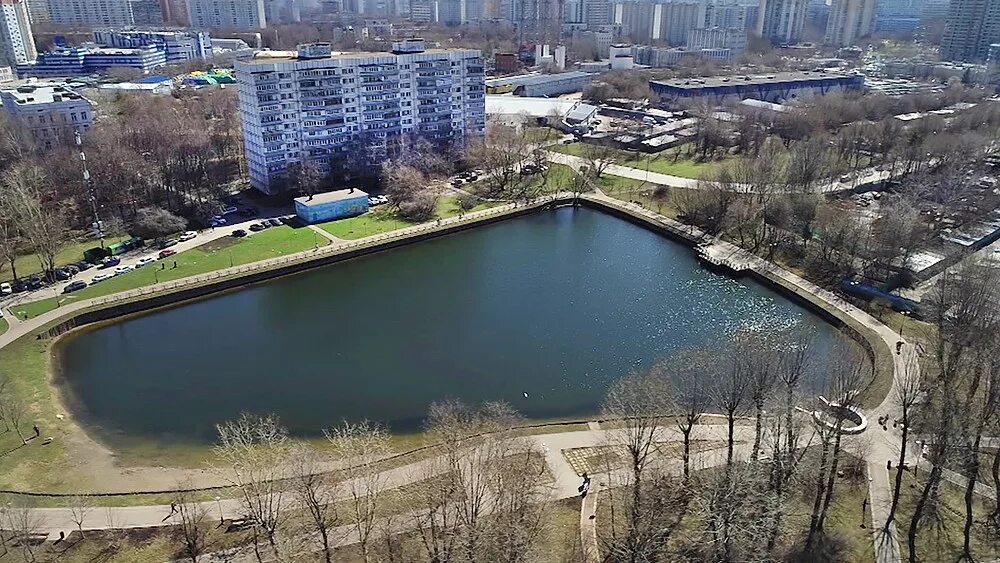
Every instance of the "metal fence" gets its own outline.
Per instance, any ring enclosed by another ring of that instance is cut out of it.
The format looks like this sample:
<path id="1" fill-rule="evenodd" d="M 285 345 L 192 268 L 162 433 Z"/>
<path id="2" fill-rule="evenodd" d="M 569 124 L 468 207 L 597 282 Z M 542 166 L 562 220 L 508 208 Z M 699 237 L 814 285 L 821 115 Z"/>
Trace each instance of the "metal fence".
<path id="1" fill-rule="evenodd" d="M 513 203 L 393 231 L 354 241 L 335 242 L 297 253 L 183 278 L 175 281 L 160 283 L 103 297 L 97 297 L 81 304 L 104 306 L 125 302 L 152 295 L 163 294 L 207 284 L 220 279 L 238 277 L 254 273 L 278 269 L 293 264 L 307 263 L 328 257 L 364 249 L 376 248 L 387 243 L 407 239 L 425 233 L 440 231 L 447 231 L 457 226 L 477 223 L 488 219 L 550 204 L 564 197 L 563 193 L 544 196 L 524 203 Z"/>

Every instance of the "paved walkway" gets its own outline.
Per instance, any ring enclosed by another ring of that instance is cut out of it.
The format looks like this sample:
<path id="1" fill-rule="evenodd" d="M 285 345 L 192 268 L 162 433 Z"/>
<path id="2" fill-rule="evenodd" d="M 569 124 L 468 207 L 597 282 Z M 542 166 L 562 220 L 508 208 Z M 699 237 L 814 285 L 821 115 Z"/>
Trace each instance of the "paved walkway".
<path id="1" fill-rule="evenodd" d="M 733 245 L 716 239 L 712 245 L 713 253 L 721 259 L 734 260 L 763 276 L 860 323 L 884 341 L 887 349 L 894 350 L 899 336 L 883 324 L 838 296 Z M 578 494 L 579 477 L 561 454 L 564 449 L 602 445 L 609 430 L 591 428 L 584 431 L 550 434 L 530 437 L 544 450 L 546 461 L 554 477 L 553 497 L 567 498 Z M 874 528 L 878 529 L 885 520 L 890 479 L 885 467 L 886 460 L 898 458 L 898 437 L 891 432 L 872 430 L 881 428 L 872 424 L 866 434 L 873 436 L 867 457 L 870 474 L 870 493 Z M 153 526 L 160 524 L 169 512 L 168 506 L 145 506 L 94 510 L 88 517 L 84 527 L 91 528 Z M 597 193 L 581 196 L 623 210 L 692 237 L 711 240 L 697 229 L 677 222 L 635 205 L 622 202 Z M 85 301 L 70 304 L 34 319 L 14 325 L 0 339 L 1 347 L 70 311 L 81 309 L 95 304 Z M 895 356 L 893 385 L 882 404 L 867 413 L 871 419 L 881 414 L 894 413 L 895 386 L 902 376 L 919 377 L 912 371 L 907 375 L 905 361 L 917 353 L 912 345 L 904 343 L 901 355 Z M 52 534 L 75 527 L 68 509 L 38 509 L 38 515 L 44 520 L 44 529 Z M 895 563 L 898 559 L 898 543 L 891 536 L 887 544 L 876 534 L 873 542 L 879 563 Z M 414 481 L 420 462 L 391 471 L 388 480 L 398 486 Z M 709 467 L 719 464 L 719 451 L 708 451 L 693 455 L 694 467 Z M 206 503 L 206 508 L 232 515 L 237 507 L 235 501 L 213 502 Z M 472 213 L 459 220 L 469 221 L 498 213 L 498 208 Z M 431 227 L 422 225 L 391 234 L 395 237 L 423 231 Z M 665 470 L 679 471 L 680 459 L 663 460 Z M 353 248 L 360 244 L 375 243 L 385 239 L 385 234 L 348 245 Z M 723 431 L 722 427 L 704 426 L 705 437 Z M 442 227 L 446 227 L 458 218 L 442 221 Z M 662 429 L 665 437 L 677 429 Z M 745 446 L 741 446 L 739 455 L 746 456 Z"/>
<path id="2" fill-rule="evenodd" d="M 648 183 L 678 188 L 698 189 L 699 180 L 671 175 L 618 164 L 608 164 L 604 170 L 606 174 L 643 181 Z M 869 168 L 862 171 L 856 178 L 849 182 L 841 182 L 837 180 L 831 180 L 817 186 L 813 189 L 813 193 L 828 194 L 852 190 L 859 185 L 882 182 L 892 177 L 888 171 L 880 171 L 873 168 Z M 581 166 L 590 166 L 590 161 L 582 157 L 551 151 L 547 151 L 547 157 L 550 162 L 566 165 L 578 171 Z M 801 190 L 782 186 L 776 192 L 797 193 Z M 745 193 L 750 191 L 744 186 L 736 185 L 734 191 Z"/>
<path id="3" fill-rule="evenodd" d="M 334 243 L 342 243 L 346 241 L 335 236 L 330 233 L 316 225 L 309 225 L 308 228 L 324 238 Z"/>

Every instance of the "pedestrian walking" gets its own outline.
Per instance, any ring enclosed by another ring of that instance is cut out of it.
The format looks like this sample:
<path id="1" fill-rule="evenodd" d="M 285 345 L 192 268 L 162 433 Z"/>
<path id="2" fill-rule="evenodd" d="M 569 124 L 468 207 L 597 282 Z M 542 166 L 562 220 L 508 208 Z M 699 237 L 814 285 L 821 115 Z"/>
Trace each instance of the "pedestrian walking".
<path id="1" fill-rule="evenodd" d="M 34 436 L 35 438 L 39 437 L 40 433 L 40 429 L 38 425 L 37 424 L 33 426 Z"/>
<path id="2" fill-rule="evenodd" d="M 176 259 L 174 262 L 173 260 L 173 264 L 172 268 L 175 269 L 178 267 Z"/>
<path id="3" fill-rule="evenodd" d="M 887 470 L 890 471 L 891 471 L 892 467 L 892 462 L 891 460 L 887 460 Z"/>
<path id="4" fill-rule="evenodd" d="M 866 528 L 865 519 L 867 511 L 868 502 L 868 498 L 867 494 L 863 501 L 862 509 L 861 514 L 861 523 L 860 528 Z"/>
<path id="5" fill-rule="evenodd" d="M 171 518 L 172 516 L 178 512 L 178 508 L 176 504 L 176 503 L 171 502 L 170 506 L 170 510 L 169 514 L 162 519 L 161 522 L 164 522 Z"/>
<path id="6" fill-rule="evenodd" d="M 901 348 L 903 344 L 903 341 L 897 341 L 896 346 L 896 354 L 899 355 L 901 354 Z"/>

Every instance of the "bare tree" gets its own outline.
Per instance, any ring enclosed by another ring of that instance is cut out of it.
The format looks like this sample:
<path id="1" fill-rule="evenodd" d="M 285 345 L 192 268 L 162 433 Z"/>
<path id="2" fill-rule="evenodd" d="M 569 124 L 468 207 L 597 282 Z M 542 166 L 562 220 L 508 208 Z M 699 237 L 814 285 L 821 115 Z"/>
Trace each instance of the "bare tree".
<path id="1" fill-rule="evenodd" d="M 711 403 L 706 382 L 711 380 L 717 358 L 710 350 L 702 349 L 684 350 L 670 358 L 669 362 L 675 373 L 674 394 L 677 412 L 677 425 L 683 437 L 683 467 L 685 482 L 690 478 L 690 457 L 691 435 L 694 428 L 700 421 L 703 414 Z"/>
<path id="2" fill-rule="evenodd" d="M 320 536 L 325 563 L 333 563 L 333 546 L 331 545 L 330 530 L 336 526 L 338 519 L 335 496 L 337 484 L 332 475 L 324 464 L 327 460 L 312 448 L 302 446 L 295 448 L 292 455 L 293 461 L 292 475 L 295 494 L 299 504 L 308 515 L 312 530 Z"/>
<path id="3" fill-rule="evenodd" d="M 219 442 L 215 449 L 216 455 L 225 465 L 221 473 L 239 492 L 243 513 L 252 526 L 255 554 L 259 562 L 263 561 L 259 547 L 261 536 L 266 540 L 276 558 L 280 557 L 277 533 L 285 520 L 286 490 L 285 479 L 288 475 L 291 445 L 286 431 L 274 416 L 258 416 L 243 414 L 239 419 L 218 425 Z"/>
<path id="4" fill-rule="evenodd" d="M 206 552 L 208 541 L 208 532 L 205 525 L 207 520 L 207 509 L 204 504 L 195 501 L 187 490 L 190 485 L 181 485 L 175 495 L 174 503 L 177 509 L 178 521 L 177 531 L 181 544 L 180 553 L 192 563 L 198 563 L 199 558 Z"/>
<path id="5" fill-rule="evenodd" d="M 731 465 L 734 457 L 735 427 L 737 419 L 745 415 L 749 408 L 749 394 L 751 387 L 751 377 L 743 358 L 736 353 L 727 353 L 724 358 L 724 363 L 718 364 L 723 373 L 718 374 L 710 392 L 715 407 L 725 415 L 727 422 L 727 465 Z"/>
<path id="6" fill-rule="evenodd" d="M 17 222 L 33 250 L 38 257 L 44 270 L 50 273 L 55 267 L 55 257 L 62 247 L 68 232 L 63 204 L 49 193 L 52 187 L 44 170 L 40 166 L 18 164 L 10 168 L 4 173 L 2 181 L 4 197 L 8 198 L 17 218 Z"/>
<path id="7" fill-rule="evenodd" d="M 83 526 L 88 514 L 94 509 L 94 502 L 93 498 L 87 495 L 76 495 L 71 498 L 70 511 L 72 520 L 76 526 L 81 538 L 85 538 L 85 534 Z"/>
<path id="8" fill-rule="evenodd" d="M 22 501 L 15 503 L 10 503 L 5 509 L 7 524 L 13 536 L 14 544 L 21 548 L 22 555 L 26 563 L 33 563 L 36 559 L 35 551 L 39 543 L 38 539 L 42 525 L 42 519 L 33 506 Z"/>
<path id="9" fill-rule="evenodd" d="M 817 408 L 823 413 L 822 419 L 816 423 L 817 432 L 822 440 L 822 452 L 820 462 L 818 466 L 814 499 L 809 531 L 806 541 L 806 550 L 811 549 L 819 536 L 824 533 L 825 520 L 834 492 L 834 487 L 841 455 L 842 430 L 849 411 L 858 407 L 861 397 L 871 385 L 874 379 L 874 369 L 867 357 L 854 348 L 849 348 L 850 343 L 845 343 L 834 348 L 828 363 L 830 376 L 829 395 L 833 398 L 828 405 L 821 405 Z M 832 419 L 832 424 L 827 423 L 828 419 Z"/>
<path id="10" fill-rule="evenodd" d="M 916 354 L 905 357 L 904 368 L 900 378 L 896 380 L 894 389 L 896 405 L 900 412 L 901 433 L 899 449 L 899 455 L 897 459 L 892 498 L 886 521 L 883 527 L 883 533 L 889 534 L 898 508 L 906 462 L 907 447 L 914 415 L 914 409 L 921 395 L 918 360 Z"/>
<path id="11" fill-rule="evenodd" d="M 671 407 L 669 381 L 662 363 L 645 372 L 633 372 L 614 382 L 608 390 L 602 408 L 602 414 L 614 421 L 615 428 L 608 433 L 610 444 L 614 447 L 624 449 L 630 473 L 629 498 L 626 502 L 627 508 L 626 534 L 622 543 L 625 558 L 631 563 L 636 563 L 647 547 L 641 544 L 643 494 L 643 476 L 656 439 L 660 435 L 659 426 L 663 417 L 670 413 Z"/>
<path id="12" fill-rule="evenodd" d="M 356 535 L 362 556 L 366 562 L 370 561 L 373 535 L 377 529 L 378 519 L 384 509 L 384 501 L 383 494 L 387 487 L 386 476 L 376 465 L 390 453 L 389 438 L 384 429 L 367 421 L 357 423 L 344 422 L 341 426 L 325 431 L 327 438 L 330 442 L 335 456 L 347 465 L 342 472 L 344 486 L 350 494 L 348 519 Z"/>

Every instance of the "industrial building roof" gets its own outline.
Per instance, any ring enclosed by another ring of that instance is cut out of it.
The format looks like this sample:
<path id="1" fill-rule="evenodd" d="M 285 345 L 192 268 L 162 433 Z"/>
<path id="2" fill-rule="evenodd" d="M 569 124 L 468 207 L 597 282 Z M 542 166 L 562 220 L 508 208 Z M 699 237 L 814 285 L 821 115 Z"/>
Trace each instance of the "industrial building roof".
<path id="1" fill-rule="evenodd" d="M 794 72 L 782 72 L 766 75 L 742 75 L 720 76 L 670 80 L 662 81 L 651 81 L 651 83 L 677 88 L 694 90 L 709 87 L 747 85 L 754 86 L 796 81 L 825 80 L 843 78 L 852 78 L 855 74 L 812 71 L 798 71 Z"/>
<path id="2" fill-rule="evenodd" d="M 539 85 L 559 81 L 585 78 L 589 79 L 591 74 L 580 71 L 572 71 L 568 72 L 551 74 L 531 74 L 485 80 L 486 85 L 490 87 L 496 87 L 510 85 L 516 86 L 531 85 Z"/>
<path id="3" fill-rule="evenodd" d="M 319 205 L 340 201 L 354 199 L 368 196 L 367 192 L 357 189 L 346 189 L 316 194 L 311 197 L 305 196 L 295 198 L 295 202 L 308 206 Z"/>

